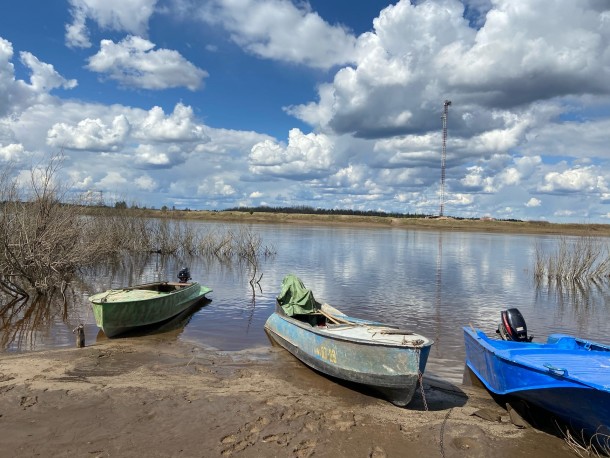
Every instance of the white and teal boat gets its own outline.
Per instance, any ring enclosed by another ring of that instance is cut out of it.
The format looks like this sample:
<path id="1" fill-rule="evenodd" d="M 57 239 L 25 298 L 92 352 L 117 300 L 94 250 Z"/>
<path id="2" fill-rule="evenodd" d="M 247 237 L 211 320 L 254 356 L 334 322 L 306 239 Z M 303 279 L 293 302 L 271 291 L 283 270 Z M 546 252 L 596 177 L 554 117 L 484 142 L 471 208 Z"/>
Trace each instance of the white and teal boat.
<path id="1" fill-rule="evenodd" d="M 293 275 L 287 275 L 283 280 L 281 293 L 277 298 L 276 310 L 266 321 L 265 328 L 272 339 L 308 366 L 328 376 L 364 385 L 376 391 L 396 405 L 405 406 L 410 403 L 423 373 L 433 341 L 413 332 L 401 329 L 395 326 L 348 316 L 328 304 L 317 302 L 310 290 L 305 287 L 300 279 Z"/>

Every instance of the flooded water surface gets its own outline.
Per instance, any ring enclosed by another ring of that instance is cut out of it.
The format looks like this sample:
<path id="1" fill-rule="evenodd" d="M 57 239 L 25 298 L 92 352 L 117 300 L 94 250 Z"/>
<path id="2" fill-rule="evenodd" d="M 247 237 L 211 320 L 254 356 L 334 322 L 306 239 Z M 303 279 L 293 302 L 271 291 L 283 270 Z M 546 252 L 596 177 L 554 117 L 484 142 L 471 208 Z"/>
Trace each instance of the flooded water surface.
<path id="1" fill-rule="evenodd" d="M 543 341 L 551 333 L 566 332 L 608 344 L 609 286 L 597 283 L 542 284 L 535 282 L 533 273 L 536 247 L 553 247 L 558 239 L 548 236 L 414 231 L 401 229 L 279 225 L 247 225 L 248 230 L 258 235 L 274 254 L 260 257 L 255 282 L 249 283 L 253 275 L 252 265 L 238 260 L 228 262 L 213 258 L 164 258 L 157 254 L 125 260 L 120 266 L 107 266 L 84 278 L 75 288 L 79 292 L 68 306 L 50 306 L 45 312 L 27 312 L 27 305 L 4 308 L 14 314 L 2 331 L 3 351 L 25 351 L 74 345 L 73 327 L 84 323 L 87 344 L 106 337 L 97 330 L 87 296 L 103 290 L 158 280 L 175 280 L 180 267 L 189 266 L 193 279 L 214 290 L 208 296 L 211 300 L 195 308 L 190 316 L 180 317 L 164 329 L 177 339 L 201 344 L 225 351 L 232 351 L 272 345 L 262 327 L 273 310 L 283 277 L 290 272 L 299 276 L 319 301 L 326 302 L 351 315 L 385 322 L 415 331 L 434 340 L 426 372 L 459 383 L 464 370 L 463 327 L 471 325 L 494 335 L 502 309 L 518 307 L 536 341 Z M 234 224 L 192 223 L 200 231 L 220 231 L 240 227 Z"/>

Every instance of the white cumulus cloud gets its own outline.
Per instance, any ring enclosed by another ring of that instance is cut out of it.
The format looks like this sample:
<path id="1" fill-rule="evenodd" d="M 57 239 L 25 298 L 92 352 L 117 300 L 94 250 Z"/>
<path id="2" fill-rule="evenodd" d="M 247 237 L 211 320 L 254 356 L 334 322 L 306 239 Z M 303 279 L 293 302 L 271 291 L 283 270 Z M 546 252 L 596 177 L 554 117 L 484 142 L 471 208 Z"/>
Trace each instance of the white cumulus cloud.
<path id="1" fill-rule="evenodd" d="M 591 167 L 575 168 L 569 169 L 562 172 L 553 172 L 547 173 L 544 177 L 544 182 L 540 188 L 541 192 L 566 192 L 570 193 L 577 192 L 603 192 L 607 191 L 607 186 L 604 178 L 599 175 L 596 167 Z"/>
<path id="2" fill-rule="evenodd" d="M 209 140 L 205 133 L 202 125 L 196 121 L 192 108 L 181 103 L 178 103 L 171 114 L 166 115 L 161 107 L 156 106 L 152 108 L 147 112 L 145 117 L 134 120 L 134 126 L 135 128 L 134 137 L 140 139 L 144 139 L 148 141 L 173 142 L 179 142 L 194 141 L 205 142 Z"/>
<path id="3" fill-rule="evenodd" d="M 30 73 L 30 81 L 15 79 L 15 67 L 12 61 L 14 54 L 12 43 L 0 36 L 0 117 L 9 114 L 19 114 L 31 106 L 39 103 L 52 104 L 56 101 L 49 95 L 53 90 L 58 88 L 71 89 L 77 86 L 77 81 L 73 79 L 68 79 L 59 74 L 52 65 L 41 61 L 29 52 L 24 51 L 20 52 L 20 60 L 23 65 Z"/>
<path id="4" fill-rule="evenodd" d="M 298 128 L 290 129 L 288 146 L 284 146 L 269 140 L 254 145 L 249 155 L 250 169 L 253 173 L 287 177 L 328 175 L 333 164 L 334 143 L 325 134 L 303 134 Z"/>
<path id="5" fill-rule="evenodd" d="M 47 132 L 47 144 L 55 147 L 72 149 L 77 150 L 102 151 L 117 151 L 125 141 L 130 132 L 130 126 L 127 119 L 123 114 L 115 117 L 109 126 L 100 119 L 93 119 L 87 118 L 78 122 L 76 126 L 72 126 L 65 123 L 57 123 Z"/>
<path id="6" fill-rule="evenodd" d="M 537 207 L 541 206 L 542 202 L 541 200 L 533 197 L 528 200 L 528 202 L 524 205 L 527 207 Z"/>
<path id="7" fill-rule="evenodd" d="M 220 24 L 230 32 L 232 40 L 249 52 L 264 58 L 290 62 L 320 68 L 329 68 L 337 65 L 349 63 L 354 60 L 356 39 L 346 28 L 340 25 L 331 25 L 325 21 L 304 2 L 294 2 L 283 0 L 212 0 L 198 6 L 198 16 L 207 24 Z"/>
<path id="8" fill-rule="evenodd" d="M 72 23 L 66 25 L 66 44 L 71 47 L 86 48 L 91 46 L 88 29 L 86 23 L 87 19 L 95 22 L 102 29 L 141 35 L 146 35 L 149 20 L 154 12 L 157 0 L 69 0 Z"/>
<path id="9" fill-rule="evenodd" d="M 22 156 L 25 151 L 22 144 L 17 144 L 13 143 L 5 146 L 0 145 L 0 161 L 13 161 L 17 160 Z"/>
<path id="10" fill-rule="evenodd" d="M 197 67 L 187 60 L 178 51 L 166 49 L 155 49 L 155 44 L 143 38 L 136 36 L 129 36 L 118 43 L 108 40 L 102 40 L 99 51 L 88 59 L 87 69 L 103 74 L 124 86 L 155 90 L 179 87 L 185 87 L 193 91 L 201 87 L 204 78 L 208 76 L 207 72 Z"/>
<path id="11" fill-rule="evenodd" d="M 155 190 L 157 186 L 157 184 L 154 179 L 147 175 L 142 175 L 134 180 L 134 182 L 138 188 L 142 190 L 151 192 Z"/>
<path id="12" fill-rule="evenodd" d="M 106 174 L 103 178 L 99 180 L 97 184 L 99 189 L 106 189 L 113 190 L 120 189 L 121 187 L 129 182 L 128 179 L 123 176 L 121 172 L 111 171 L 106 173 Z"/>

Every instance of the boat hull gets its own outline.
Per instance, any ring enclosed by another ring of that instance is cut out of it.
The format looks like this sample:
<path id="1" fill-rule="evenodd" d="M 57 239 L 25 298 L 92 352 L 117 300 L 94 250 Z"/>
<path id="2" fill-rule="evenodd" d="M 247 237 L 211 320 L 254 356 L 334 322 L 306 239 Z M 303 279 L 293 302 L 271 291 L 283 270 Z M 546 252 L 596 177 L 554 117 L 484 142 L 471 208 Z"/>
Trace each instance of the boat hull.
<path id="1" fill-rule="evenodd" d="M 165 293 L 138 289 L 142 287 L 150 287 L 150 285 L 142 285 L 120 290 L 111 290 L 91 296 L 90 298 L 97 326 L 110 338 L 138 328 L 164 322 L 178 315 L 202 299 L 212 290 L 195 282 L 171 292 Z"/>
<path id="2" fill-rule="evenodd" d="M 410 402 L 416 389 L 419 376 L 424 371 L 432 342 L 426 339 L 426 344 L 418 348 L 401 345 L 382 344 L 333 336 L 322 327 L 313 327 L 298 320 L 277 312 L 268 317 L 265 328 L 275 341 L 308 366 L 326 375 L 372 388 L 396 405 L 405 406 Z M 362 320 L 358 320 L 359 323 L 367 323 Z"/>
<path id="3" fill-rule="evenodd" d="M 561 348 L 560 345 L 497 341 L 488 338 L 482 332 L 468 328 L 464 328 L 466 364 L 488 390 L 497 395 L 509 395 L 523 400 L 553 414 L 577 432 L 582 431 L 589 435 L 596 433 L 610 434 L 610 351 L 595 351 L 573 348 Z M 585 382 L 588 374 L 596 380 L 606 380 L 606 385 Z M 605 375 L 600 377 L 599 371 L 605 371 Z M 597 345 L 602 350 L 604 345 Z"/>

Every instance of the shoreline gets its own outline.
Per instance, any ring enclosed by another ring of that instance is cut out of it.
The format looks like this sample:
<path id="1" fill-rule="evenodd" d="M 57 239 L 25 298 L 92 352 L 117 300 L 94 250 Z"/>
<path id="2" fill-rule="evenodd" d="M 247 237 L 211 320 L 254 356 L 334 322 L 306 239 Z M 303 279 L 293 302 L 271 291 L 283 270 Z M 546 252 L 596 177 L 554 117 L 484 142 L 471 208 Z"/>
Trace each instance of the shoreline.
<path id="1" fill-rule="evenodd" d="M 223 352 L 176 340 L 177 333 L 97 342 L 86 347 L 0 355 L 0 423 L 3 432 L 0 446 L 12 456 L 107 456 L 262 457 L 397 457 L 406 456 L 487 457 L 537 456 L 544 457 L 574 456 L 563 439 L 531 428 L 522 429 L 510 422 L 507 412 L 483 390 L 474 386 L 454 385 L 424 376 L 425 405 L 418 389 L 408 408 L 400 408 L 357 387 L 332 380 L 309 369 L 281 348 L 273 346 L 238 352 Z"/>
<path id="2" fill-rule="evenodd" d="M 471 220 L 457 219 L 449 217 L 435 218 L 415 217 L 405 218 L 374 216 L 311 214 L 258 212 L 186 210 L 167 210 L 135 209 L 117 210 L 110 208 L 96 208 L 95 210 L 87 209 L 87 212 L 103 215 L 115 215 L 122 211 L 126 216 L 142 216 L 154 218 L 167 218 L 189 220 L 238 223 L 277 224 L 328 225 L 362 227 L 372 228 L 379 227 L 418 230 L 497 233 L 510 234 L 536 234 L 605 237 L 610 237 L 610 224 L 602 224 L 552 223 L 544 221 L 504 221 L 489 219 Z"/>
<path id="3" fill-rule="evenodd" d="M 15 353 L 0 353 L 0 450 L 10 451 L 9 456 L 181 457 L 361 457 L 374 458 L 415 456 L 511 458 L 516 455 L 549 458 L 575 455 L 562 437 L 532 428 L 515 426 L 505 407 L 497 403 L 485 390 L 467 383 L 452 383 L 424 375 L 424 397 L 419 389 L 408 408 L 399 408 L 363 388 L 327 378 L 306 367 L 282 348 L 271 345 L 228 353 L 179 339 L 181 328 L 160 334 L 96 341 L 81 348 L 52 349 Z M 325 215 L 269 214 L 230 212 L 189 212 L 183 219 L 241 223 L 330 225 L 367 228 L 387 227 L 418 230 L 610 236 L 610 226 L 581 226 L 568 228 L 583 233 L 562 232 L 543 224 L 536 227 L 539 232 L 517 228 L 526 223 L 437 219 L 412 219 Z M 181 212 L 158 212 L 148 215 L 128 212 L 124 215 L 171 218 Z"/>

